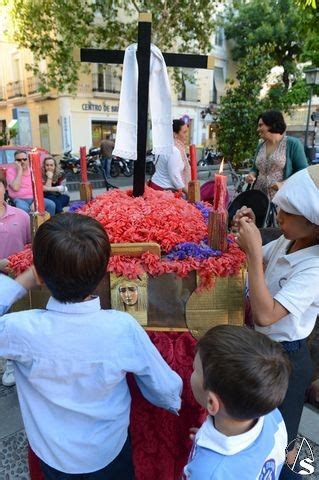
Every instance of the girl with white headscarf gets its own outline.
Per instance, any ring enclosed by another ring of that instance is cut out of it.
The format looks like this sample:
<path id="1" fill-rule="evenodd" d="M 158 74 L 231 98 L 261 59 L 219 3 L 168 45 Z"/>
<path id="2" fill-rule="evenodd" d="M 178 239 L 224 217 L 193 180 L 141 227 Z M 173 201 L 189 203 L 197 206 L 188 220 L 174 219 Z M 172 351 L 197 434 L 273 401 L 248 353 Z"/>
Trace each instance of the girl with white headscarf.
<path id="1" fill-rule="evenodd" d="M 294 464 L 296 453 L 294 442 L 297 436 L 306 390 L 310 383 L 313 368 L 307 345 L 307 340 L 315 325 L 316 318 L 319 313 L 319 165 L 299 171 L 288 179 L 274 197 L 273 201 L 279 209 L 277 219 L 283 234 L 280 238 L 262 247 L 260 232 L 255 225 L 252 211 L 244 207 L 236 213 L 235 221 L 239 227 L 237 241 L 247 255 L 248 267 L 249 294 L 255 329 L 280 342 L 290 358 L 292 365 L 292 370 L 286 397 L 280 409 L 286 424 L 288 435 L 288 463 Z M 297 478 L 286 465 L 282 472 L 280 479 Z"/>

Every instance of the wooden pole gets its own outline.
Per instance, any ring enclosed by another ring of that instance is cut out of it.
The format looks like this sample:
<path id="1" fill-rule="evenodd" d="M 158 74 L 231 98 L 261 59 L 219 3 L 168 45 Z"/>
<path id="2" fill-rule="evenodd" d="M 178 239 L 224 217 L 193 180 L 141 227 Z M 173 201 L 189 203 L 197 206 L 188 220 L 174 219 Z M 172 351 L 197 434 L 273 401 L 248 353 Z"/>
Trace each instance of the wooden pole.
<path id="1" fill-rule="evenodd" d="M 151 24 L 152 18 L 151 13 L 140 13 L 139 17 L 138 32 L 138 48 L 137 52 L 138 72 L 138 111 L 137 134 L 137 159 L 134 163 L 133 196 L 140 196 L 144 194 L 145 180 L 146 149 L 147 141 L 147 129 L 148 107 L 149 85 L 150 54 L 151 34 Z"/>

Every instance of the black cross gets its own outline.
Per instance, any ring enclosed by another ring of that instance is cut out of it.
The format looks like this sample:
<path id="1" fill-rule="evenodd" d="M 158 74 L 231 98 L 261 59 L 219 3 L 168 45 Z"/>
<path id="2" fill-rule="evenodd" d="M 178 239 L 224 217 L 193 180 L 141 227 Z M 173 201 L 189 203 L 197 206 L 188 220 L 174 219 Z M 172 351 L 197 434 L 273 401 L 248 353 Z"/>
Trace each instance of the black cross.
<path id="1" fill-rule="evenodd" d="M 151 28 L 152 18 L 150 13 L 139 13 L 137 54 L 138 70 L 138 111 L 137 134 L 137 159 L 134 163 L 133 196 L 140 196 L 144 194 L 145 176 L 146 148 L 147 140 L 147 123 L 148 107 L 149 85 L 150 52 L 151 38 Z M 162 53 L 167 66 L 176 67 L 207 69 L 213 69 L 213 57 L 201 55 L 184 54 Z M 125 51 L 117 50 L 80 49 L 79 54 L 76 59 L 82 62 L 112 64 L 123 64 L 124 56 Z"/>

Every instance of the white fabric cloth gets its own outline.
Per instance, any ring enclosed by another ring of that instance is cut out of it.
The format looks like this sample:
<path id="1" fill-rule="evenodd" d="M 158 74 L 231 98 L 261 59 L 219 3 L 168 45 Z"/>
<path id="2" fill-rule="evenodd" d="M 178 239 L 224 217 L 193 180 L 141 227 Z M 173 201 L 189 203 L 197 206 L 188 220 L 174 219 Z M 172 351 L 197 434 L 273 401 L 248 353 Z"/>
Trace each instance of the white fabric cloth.
<path id="1" fill-rule="evenodd" d="M 139 388 L 146 399 L 157 406 L 176 412 L 181 406 L 180 395 L 183 381 L 166 363 L 145 332 L 135 319 L 125 312 L 101 309 L 98 297 L 80 303 L 61 303 L 51 297 L 45 309 L 27 310 L 4 315 L 13 302 L 27 293 L 18 283 L 6 276 L 0 274 L 0 355 L 13 360 L 20 406 L 27 436 L 33 451 L 46 463 L 59 471 L 76 474 L 92 472 L 102 469 L 116 458 L 126 441 L 129 422 L 131 399 L 126 379 L 126 372 L 132 372 Z"/>
<path id="2" fill-rule="evenodd" d="M 162 53 L 153 43 L 151 47 L 150 69 L 149 92 L 149 102 L 152 124 L 153 153 L 157 155 L 161 154 L 168 155 L 172 153 L 173 145 L 171 98 L 169 81 L 165 62 Z M 138 82 L 138 67 L 136 55 L 137 48 L 137 44 L 132 44 L 125 50 L 119 108 L 117 130 L 114 150 L 113 155 L 128 159 L 137 160 L 137 104 Z"/>
<path id="3" fill-rule="evenodd" d="M 290 341 L 301 340 L 308 337 L 313 329 L 315 324 L 316 318 L 319 312 L 319 245 L 312 246 L 286 255 L 286 253 L 291 241 L 282 236 L 280 238 L 268 244 L 263 247 L 263 256 L 266 267 L 265 274 L 265 280 L 271 295 L 275 299 L 289 311 L 289 314 L 278 321 L 269 326 L 263 327 L 255 325 L 255 329 L 276 341 Z"/>
<path id="4" fill-rule="evenodd" d="M 184 163 L 181 156 L 180 152 L 178 148 L 174 146 L 173 151 L 171 155 L 160 155 L 156 162 L 156 170 L 152 178 L 152 182 L 161 187 L 165 189 L 173 188 L 174 189 L 180 189 L 185 187 L 183 180 L 182 175 L 184 168 Z"/>
<path id="5" fill-rule="evenodd" d="M 276 194 L 273 199 L 273 201 L 279 208 L 288 213 L 303 216 L 309 220 L 312 223 L 319 225 L 319 189 L 311 177 L 310 172 L 314 172 L 319 170 L 319 165 L 317 166 L 313 166 L 299 171 L 287 179 L 283 185 Z"/>

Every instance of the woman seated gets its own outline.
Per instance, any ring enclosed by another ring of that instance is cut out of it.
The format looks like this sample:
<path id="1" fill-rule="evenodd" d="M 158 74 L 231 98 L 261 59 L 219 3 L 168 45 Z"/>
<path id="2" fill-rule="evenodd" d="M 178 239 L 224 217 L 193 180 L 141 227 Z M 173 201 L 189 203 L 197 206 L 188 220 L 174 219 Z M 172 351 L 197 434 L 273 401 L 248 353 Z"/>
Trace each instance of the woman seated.
<path id="1" fill-rule="evenodd" d="M 43 162 L 42 169 L 43 184 L 44 196 L 54 202 L 56 206 L 56 213 L 62 213 L 64 207 L 68 206 L 70 198 L 66 193 L 68 190 L 65 184 L 66 183 L 61 171 L 57 160 L 52 157 L 46 157 Z"/>
<path id="2" fill-rule="evenodd" d="M 173 124 L 174 146 L 172 155 L 160 155 L 155 163 L 156 169 L 155 173 L 149 183 L 149 186 L 156 190 L 182 190 L 186 195 L 189 181 L 191 179 L 189 162 L 186 154 L 185 145 L 188 133 L 188 127 L 182 120 L 173 120 Z"/>

